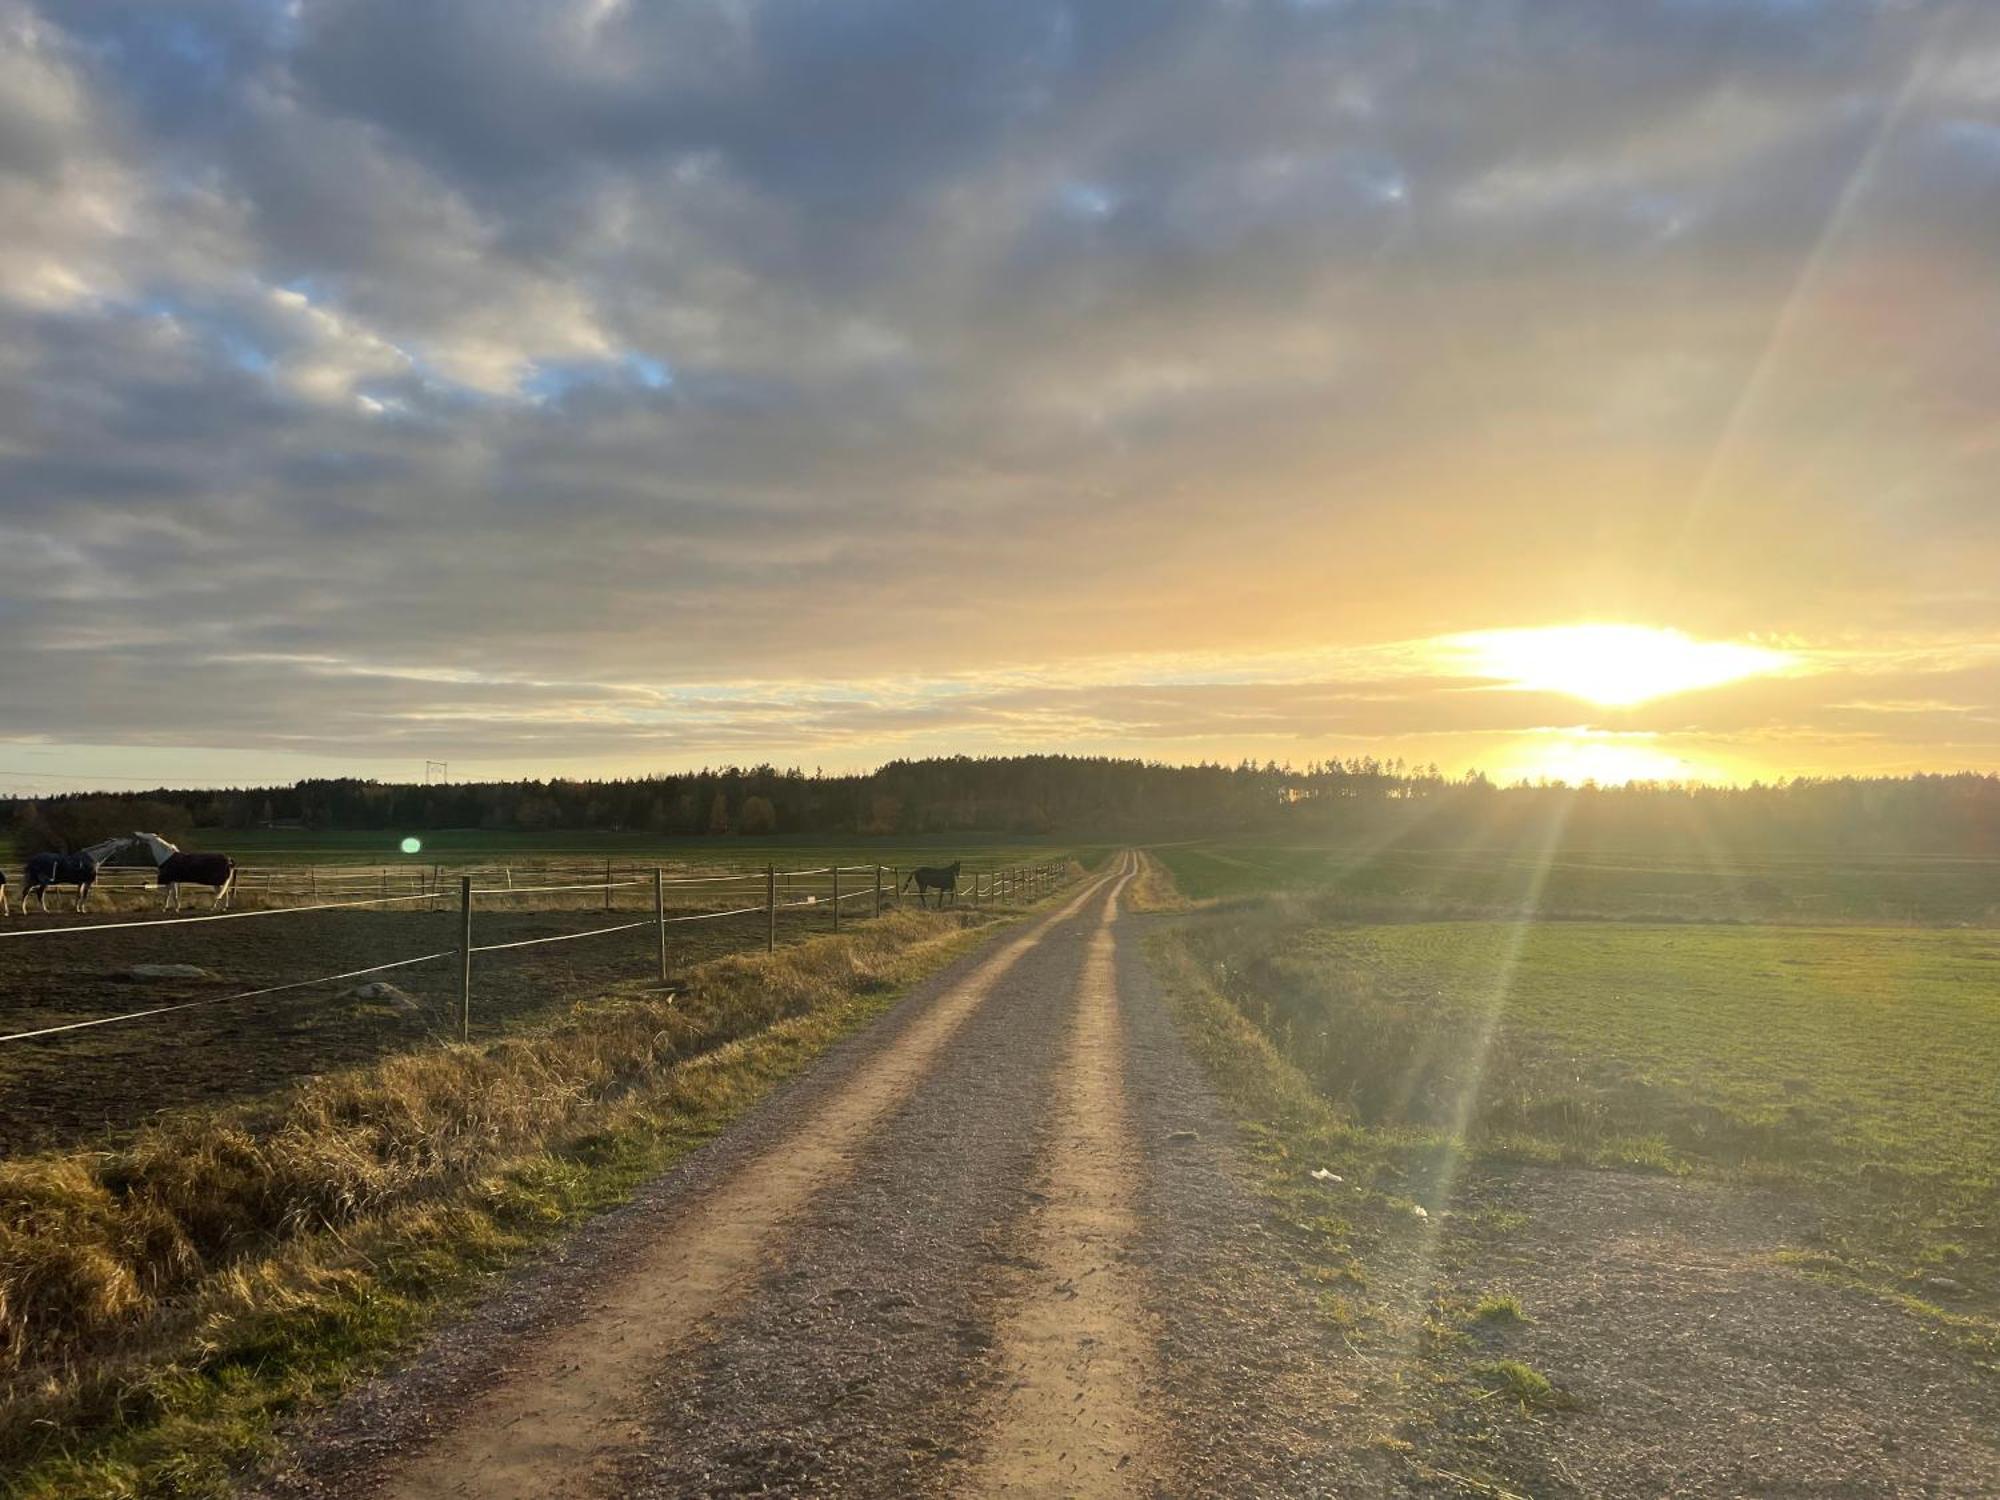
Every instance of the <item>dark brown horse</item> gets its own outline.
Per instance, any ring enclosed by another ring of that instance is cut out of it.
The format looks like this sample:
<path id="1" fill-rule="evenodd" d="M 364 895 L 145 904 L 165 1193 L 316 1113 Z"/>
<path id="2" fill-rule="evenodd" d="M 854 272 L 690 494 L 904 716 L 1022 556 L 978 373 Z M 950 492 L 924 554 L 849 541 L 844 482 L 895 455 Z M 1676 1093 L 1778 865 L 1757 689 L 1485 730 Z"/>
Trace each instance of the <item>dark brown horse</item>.
<path id="1" fill-rule="evenodd" d="M 954 904 L 962 861 L 956 861 L 949 866 L 915 868 L 905 882 L 902 889 L 907 890 L 912 883 L 916 885 L 921 905 L 927 906 L 926 892 L 933 889 L 939 891 L 941 907 L 948 893 Z"/>
<path id="2" fill-rule="evenodd" d="M 140 832 L 133 836 L 151 852 L 157 866 L 156 884 L 165 892 L 164 910 L 178 910 L 180 905 L 179 887 L 183 884 L 205 885 L 214 891 L 210 910 L 225 908 L 232 893 L 236 870 L 233 860 L 223 854 L 184 852 L 158 835 Z"/>

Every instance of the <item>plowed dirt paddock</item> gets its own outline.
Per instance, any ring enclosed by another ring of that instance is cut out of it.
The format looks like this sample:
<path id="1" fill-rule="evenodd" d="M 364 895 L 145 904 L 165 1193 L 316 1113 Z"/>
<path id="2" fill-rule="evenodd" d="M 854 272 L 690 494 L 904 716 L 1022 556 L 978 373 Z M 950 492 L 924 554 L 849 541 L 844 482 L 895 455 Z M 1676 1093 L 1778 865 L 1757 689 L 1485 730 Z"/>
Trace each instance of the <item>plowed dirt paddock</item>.
<path id="1" fill-rule="evenodd" d="M 0 1046 L 0 1155 L 59 1145 L 129 1128 L 164 1108 L 245 1098 L 316 1073 L 424 1043 L 455 1025 L 458 975 L 456 956 L 379 976 L 417 1000 L 417 1010 L 337 998 L 354 980 Z M 0 1033 L 24 1030 L 272 986 L 458 947 L 458 912 L 394 909 L 329 911 L 115 931 L 0 942 Z M 475 957 L 474 1036 L 487 1035 L 657 973 L 654 930 L 644 926 L 625 933 Z M 610 914 L 585 902 L 560 911 L 479 911 L 475 941 L 484 945 L 553 936 L 643 918 L 629 902 Z M 669 973 L 706 958 L 762 946 L 766 917 L 759 914 L 669 927 Z M 829 914 L 822 906 L 779 911 L 781 943 L 828 930 Z M 216 979 L 132 982 L 124 974 L 139 964 L 194 964 Z M 30 920 L 68 926 L 108 919 L 99 913 Z"/>

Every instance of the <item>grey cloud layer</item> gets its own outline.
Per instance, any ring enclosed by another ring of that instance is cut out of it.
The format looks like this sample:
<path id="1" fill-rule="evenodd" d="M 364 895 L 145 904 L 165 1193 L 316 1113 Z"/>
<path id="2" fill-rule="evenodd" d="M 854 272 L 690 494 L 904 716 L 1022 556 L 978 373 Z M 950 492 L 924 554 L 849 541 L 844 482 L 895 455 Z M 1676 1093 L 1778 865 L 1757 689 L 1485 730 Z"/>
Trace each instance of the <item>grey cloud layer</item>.
<path id="1" fill-rule="evenodd" d="M 954 673 L 1049 667 L 1110 653 L 1254 650 L 1596 616 L 1830 640 L 1883 629 L 1941 644 L 1999 637 L 1991 411 L 2000 390 L 2000 19 L 1977 7 L 1759 0 L 1626 3 L 643 4 L 606 0 L 0 0 L 0 697 L 24 731 L 60 740 L 539 755 L 552 746 L 669 758 L 964 733 L 997 743 L 1091 723 L 1104 742 L 1504 731 L 1549 722 L 1562 706 L 1419 683 L 1387 701 L 1275 688 L 947 690 Z M 1779 694 L 1785 729 L 1866 738 L 1883 711 Z M 1682 705 L 1674 732 L 1769 733 L 1771 716 L 1705 696 Z M 726 706 L 732 684 L 823 683 L 828 700 L 762 716 Z M 1899 733 L 1967 744 L 1963 726 L 1895 712 Z M 1882 702 L 1950 699 L 1918 669 Z M 856 686 L 900 673 L 908 691 L 874 711 Z"/>

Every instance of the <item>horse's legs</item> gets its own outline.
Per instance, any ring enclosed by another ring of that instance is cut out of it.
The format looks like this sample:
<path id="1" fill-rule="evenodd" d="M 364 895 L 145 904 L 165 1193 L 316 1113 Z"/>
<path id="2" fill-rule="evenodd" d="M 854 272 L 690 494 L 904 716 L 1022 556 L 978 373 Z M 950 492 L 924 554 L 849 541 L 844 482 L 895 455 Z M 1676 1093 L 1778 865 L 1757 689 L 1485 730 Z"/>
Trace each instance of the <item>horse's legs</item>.
<path id="1" fill-rule="evenodd" d="M 75 911 L 80 913 L 85 912 L 91 889 L 91 882 L 83 882 L 79 885 Z"/>

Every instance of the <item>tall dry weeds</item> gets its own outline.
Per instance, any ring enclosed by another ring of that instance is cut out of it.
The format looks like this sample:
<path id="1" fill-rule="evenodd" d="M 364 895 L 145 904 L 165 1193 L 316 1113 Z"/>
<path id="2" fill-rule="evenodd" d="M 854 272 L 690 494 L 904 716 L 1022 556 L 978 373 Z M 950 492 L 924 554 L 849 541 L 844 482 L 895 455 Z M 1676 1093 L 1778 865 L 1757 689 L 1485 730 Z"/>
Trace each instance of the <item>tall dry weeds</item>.
<path id="1" fill-rule="evenodd" d="M 0 1367 L 16 1390 L 172 1316 L 175 1303 L 220 1277 L 250 1275 L 254 1264 L 302 1237 L 445 1194 L 496 1163 L 589 1128 L 594 1115 L 632 1091 L 658 1083 L 675 1065 L 824 1004 L 892 986 L 919 970 L 924 951 L 974 920 L 970 915 L 904 912 L 767 955 L 725 957 L 692 970 L 690 990 L 673 998 L 636 992 L 587 1003 L 545 1030 L 484 1044 L 438 1047 L 323 1076 L 260 1103 L 169 1116 L 110 1150 L 51 1153 L 0 1164 Z"/>

